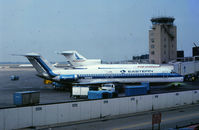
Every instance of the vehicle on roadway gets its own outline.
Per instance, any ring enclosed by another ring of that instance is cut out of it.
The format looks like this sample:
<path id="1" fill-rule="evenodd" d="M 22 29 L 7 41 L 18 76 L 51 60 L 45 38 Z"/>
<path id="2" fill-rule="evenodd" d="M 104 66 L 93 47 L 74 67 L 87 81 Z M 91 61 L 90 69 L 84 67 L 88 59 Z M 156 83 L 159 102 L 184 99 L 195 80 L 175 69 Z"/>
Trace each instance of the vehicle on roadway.
<path id="1" fill-rule="evenodd" d="M 30 62 L 37 71 L 39 77 L 53 81 L 67 86 L 80 85 L 104 84 L 109 83 L 135 83 L 148 82 L 152 83 L 156 82 L 157 83 L 162 82 L 166 83 L 177 82 L 183 82 L 183 76 L 173 72 L 173 67 L 171 66 L 160 65 L 150 64 L 98 64 L 87 67 L 85 66 L 78 68 L 73 69 L 69 69 L 57 68 L 53 66 L 46 60 L 40 55 L 36 53 L 29 53 L 25 55 L 24 55 Z"/>

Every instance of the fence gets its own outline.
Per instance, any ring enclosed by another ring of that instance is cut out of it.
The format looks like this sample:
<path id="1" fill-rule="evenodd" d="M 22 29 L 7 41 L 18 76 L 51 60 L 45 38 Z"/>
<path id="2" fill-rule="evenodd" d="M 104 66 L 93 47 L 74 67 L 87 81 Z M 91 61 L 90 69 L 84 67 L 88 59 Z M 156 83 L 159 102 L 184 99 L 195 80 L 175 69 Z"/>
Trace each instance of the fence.
<path id="1" fill-rule="evenodd" d="M 139 96 L 126 97 L 110 99 L 96 100 L 85 101 L 54 104 L 23 107 L 16 108 L 0 109 L 0 129 L 12 129 L 28 127 L 33 126 L 38 126 L 54 124 L 60 123 L 69 122 L 99 118 L 106 116 L 111 116 L 124 114 L 140 112 L 160 109 L 165 108 L 175 107 L 188 104 L 197 103 L 199 102 L 199 90 L 195 90 L 193 91 L 189 91 L 179 92 L 160 94 L 149 95 Z"/>

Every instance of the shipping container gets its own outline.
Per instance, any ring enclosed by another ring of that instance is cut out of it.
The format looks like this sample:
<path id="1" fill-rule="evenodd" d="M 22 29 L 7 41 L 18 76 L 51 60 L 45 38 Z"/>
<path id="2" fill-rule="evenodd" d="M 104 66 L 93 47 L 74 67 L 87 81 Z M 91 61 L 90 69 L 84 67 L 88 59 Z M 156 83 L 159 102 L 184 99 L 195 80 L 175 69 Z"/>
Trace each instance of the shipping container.
<path id="1" fill-rule="evenodd" d="M 140 86 L 126 86 L 125 89 L 125 96 L 132 96 L 143 95 L 147 94 L 147 87 L 142 85 Z"/>
<path id="2" fill-rule="evenodd" d="M 13 98 L 14 104 L 18 106 L 31 105 L 39 104 L 40 98 L 40 92 L 36 91 L 24 91 L 22 92 L 16 92 L 13 94 Z"/>
<path id="3" fill-rule="evenodd" d="M 150 83 L 148 82 L 142 82 L 141 85 L 147 87 L 147 91 L 150 91 Z"/>
<path id="4" fill-rule="evenodd" d="M 111 91 L 103 90 L 99 91 L 88 91 L 88 99 L 103 99 L 110 98 L 117 95 L 116 94 L 116 93 Z"/>

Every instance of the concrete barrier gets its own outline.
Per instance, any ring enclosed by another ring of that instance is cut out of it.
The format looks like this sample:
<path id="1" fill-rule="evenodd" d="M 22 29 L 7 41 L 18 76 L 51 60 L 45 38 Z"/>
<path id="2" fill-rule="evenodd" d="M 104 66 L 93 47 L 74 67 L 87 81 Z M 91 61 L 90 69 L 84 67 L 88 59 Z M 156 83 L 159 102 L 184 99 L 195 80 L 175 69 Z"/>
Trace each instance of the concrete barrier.
<path id="1" fill-rule="evenodd" d="M 37 126 L 46 125 L 46 106 L 49 106 L 47 105 L 44 105 L 40 106 L 35 106 L 31 107 L 34 109 L 32 110 L 33 116 L 32 118 L 33 126 Z"/>
<path id="2" fill-rule="evenodd" d="M 32 107 L 21 107 L 23 108 L 19 108 L 17 109 L 18 117 L 18 121 L 17 119 L 18 123 L 18 128 L 22 128 L 32 126 L 32 119 L 33 115 L 32 111 Z"/>
<path id="3" fill-rule="evenodd" d="M 119 114 L 127 114 L 128 112 L 128 101 L 129 97 L 126 97 L 122 98 L 118 98 L 119 106 Z"/>
<path id="4" fill-rule="evenodd" d="M 94 118 L 99 118 L 101 114 L 101 109 L 99 108 L 101 108 L 100 104 L 101 106 L 101 101 L 99 100 L 95 100 L 97 101 L 90 101 L 90 111 L 91 109 L 90 114 L 91 112 L 90 116 L 91 114 L 91 119 Z"/>
<path id="5" fill-rule="evenodd" d="M 69 104 L 65 103 L 61 104 L 57 104 L 58 116 L 58 123 L 69 122 L 70 118 L 70 114 L 68 113 L 70 113 L 69 108 Z"/>
<path id="6" fill-rule="evenodd" d="M 189 91 L 185 92 L 181 92 L 180 95 L 181 102 L 180 105 L 192 104 L 193 100 L 192 102 L 193 97 L 192 93 L 194 93 L 192 91 Z"/>
<path id="7" fill-rule="evenodd" d="M 0 129 L 3 130 L 5 129 L 5 119 L 4 121 L 5 116 L 4 111 L 6 110 L 0 109 Z"/>
<path id="8" fill-rule="evenodd" d="M 167 99 L 163 99 L 165 100 L 165 104 L 167 104 L 167 107 L 165 108 L 175 107 L 176 105 L 175 98 L 174 94 L 175 96 L 175 93 L 166 93 L 168 94 L 166 98 Z"/>
<path id="9" fill-rule="evenodd" d="M 118 115 L 119 115 L 119 111 L 120 107 L 118 106 L 120 106 L 120 102 L 118 102 L 118 98 L 114 99 L 109 99 L 111 106 L 110 111 L 109 111 L 111 116 Z"/>
<path id="10" fill-rule="evenodd" d="M 162 95 L 158 94 L 156 94 L 152 96 L 152 106 L 153 110 L 162 109 L 163 108 L 167 108 L 169 100 L 168 102 L 168 94 L 160 94 Z"/>
<path id="11" fill-rule="evenodd" d="M 146 96 L 140 96 L 136 97 L 136 112 L 139 112 L 152 110 L 152 95 L 148 95 Z"/>
<path id="12" fill-rule="evenodd" d="M 86 120 L 91 119 L 91 105 L 90 101 L 82 101 L 84 102 L 80 102 L 80 107 L 81 105 L 80 112 L 80 120 Z"/>
<path id="13" fill-rule="evenodd" d="M 114 105 L 110 103 L 113 101 L 109 100 L 101 100 L 101 106 L 100 104 L 101 108 L 101 115 L 102 117 L 109 116 L 111 115 L 112 105 Z M 108 109 L 107 110 L 107 108 L 108 108 Z"/>
<path id="14" fill-rule="evenodd" d="M 10 109 L 5 109 L 4 113 L 5 115 L 4 122 L 5 120 L 5 129 L 19 128 L 18 127 L 18 113 L 17 109 L 19 108 L 14 108 Z"/>
<path id="15" fill-rule="evenodd" d="M 32 126 L 32 116 L 33 118 L 32 111 L 32 107 L 20 107 L 22 108 L 18 108 L 2 109 L 0 111 L 0 129 L 4 130 L 3 129 L 7 130 L 16 128 L 21 128 L 28 127 Z"/>
<path id="16" fill-rule="evenodd" d="M 69 121 L 77 121 L 81 119 L 80 116 L 80 109 L 81 107 L 79 102 L 75 102 L 73 103 L 69 103 L 69 114 L 70 116 Z"/>
<path id="17" fill-rule="evenodd" d="M 0 109 L 0 129 L 14 129 L 27 127 L 34 126 L 38 126 L 55 124 L 60 123 L 69 122 L 99 118 L 110 116 L 125 114 L 132 113 L 147 111 L 179 106 L 195 103 L 199 103 L 199 90 L 192 90 L 194 91 L 189 91 L 169 93 L 149 95 L 137 96 L 117 98 L 111 99 L 95 100 L 87 101 L 73 102 L 56 104 L 46 105 L 42 105 L 26 107 L 12 108 L 4 109 Z"/>
<path id="18" fill-rule="evenodd" d="M 58 114 L 59 116 L 58 112 L 58 108 L 57 110 L 58 106 L 59 105 L 46 105 L 45 108 L 45 123 L 48 124 L 54 124 L 58 123 Z"/>
<path id="19" fill-rule="evenodd" d="M 195 103 L 199 103 L 199 90 L 196 90 L 192 91 L 192 102 Z"/>
<path id="20" fill-rule="evenodd" d="M 128 100 L 128 112 L 131 113 L 135 113 L 136 111 L 137 98 L 135 97 L 129 97 Z"/>

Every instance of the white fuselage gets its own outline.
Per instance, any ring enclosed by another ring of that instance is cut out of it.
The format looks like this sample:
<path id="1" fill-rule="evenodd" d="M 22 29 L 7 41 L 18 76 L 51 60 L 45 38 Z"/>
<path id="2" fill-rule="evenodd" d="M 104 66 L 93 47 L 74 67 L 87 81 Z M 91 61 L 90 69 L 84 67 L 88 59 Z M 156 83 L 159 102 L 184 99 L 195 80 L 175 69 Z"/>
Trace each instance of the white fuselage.
<path id="1" fill-rule="evenodd" d="M 122 70 L 126 70 L 123 73 L 157 73 L 171 73 L 171 72 L 173 68 L 172 66 L 163 66 L 159 65 L 145 64 L 101 64 L 99 65 L 85 66 L 80 68 L 70 69 L 64 69 L 66 70 L 61 69 L 57 69 L 53 71 L 54 73 L 61 74 L 120 74 Z"/>
<path id="2" fill-rule="evenodd" d="M 173 67 L 171 66 L 166 66 L 147 64 L 101 64 L 99 65 L 87 66 L 80 68 L 64 70 L 54 70 L 53 72 L 59 75 L 53 79 L 56 79 L 60 81 L 64 81 L 64 79 L 70 79 L 71 77 L 72 76 L 76 82 L 83 83 L 97 83 L 116 82 L 125 83 L 146 82 L 179 82 L 183 81 L 183 77 L 172 74 Z"/>

